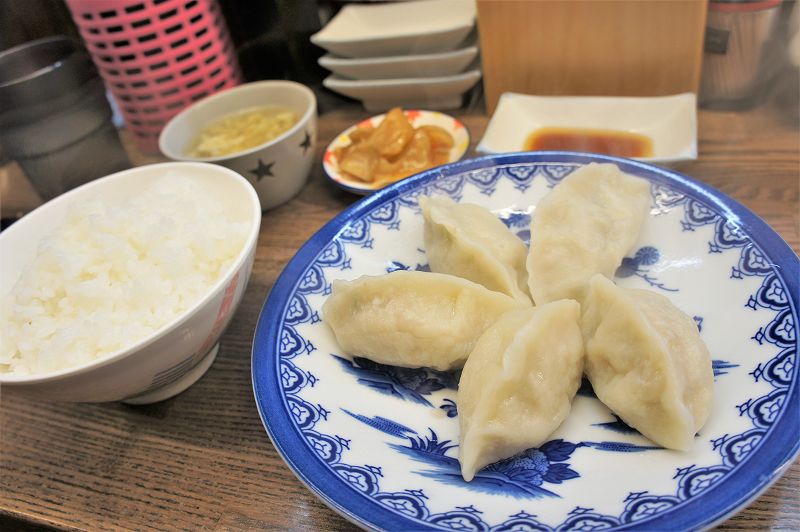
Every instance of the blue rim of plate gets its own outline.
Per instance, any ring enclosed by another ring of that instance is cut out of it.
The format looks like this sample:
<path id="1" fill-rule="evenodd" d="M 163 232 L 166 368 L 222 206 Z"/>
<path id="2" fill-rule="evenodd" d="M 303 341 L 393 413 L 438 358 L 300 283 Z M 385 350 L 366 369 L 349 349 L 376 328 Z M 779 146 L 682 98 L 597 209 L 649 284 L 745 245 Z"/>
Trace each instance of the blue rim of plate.
<path id="1" fill-rule="evenodd" d="M 424 172 L 396 183 L 360 200 L 331 220 L 305 243 L 286 266 L 273 287 L 261 311 L 255 331 L 251 357 L 252 381 L 255 401 L 263 424 L 274 446 L 296 476 L 320 499 L 347 519 L 361 526 L 376 529 L 423 529 L 418 521 L 407 519 L 376 504 L 350 487 L 321 461 L 309 448 L 284 409 L 277 367 L 276 338 L 288 300 L 298 280 L 298 275 L 348 222 L 357 219 L 378 205 L 422 184 L 440 178 L 503 164 L 526 163 L 573 163 L 608 162 L 617 164 L 621 169 L 659 184 L 667 184 L 679 191 L 711 203 L 746 232 L 761 249 L 770 262 L 782 270 L 782 278 L 788 290 L 792 314 L 797 318 L 800 295 L 800 259 L 786 242 L 761 218 L 741 204 L 711 187 L 683 174 L 637 161 L 609 156 L 571 152 L 550 151 L 489 155 L 448 164 Z M 674 509 L 644 520 L 622 525 L 617 530 L 642 529 L 689 529 L 710 527 L 740 510 L 775 482 L 800 452 L 800 395 L 798 388 L 800 372 L 796 371 L 786 397 L 786 406 L 767 434 L 756 452 L 718 483 Z"/>

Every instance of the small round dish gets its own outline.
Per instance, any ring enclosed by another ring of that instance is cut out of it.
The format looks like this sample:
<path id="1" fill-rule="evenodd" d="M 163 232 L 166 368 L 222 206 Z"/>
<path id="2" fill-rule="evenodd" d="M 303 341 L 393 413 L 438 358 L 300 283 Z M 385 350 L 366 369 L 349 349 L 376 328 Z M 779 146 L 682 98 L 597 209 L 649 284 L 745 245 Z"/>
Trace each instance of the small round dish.
<path id="1" fill-rule="evenodd" d="M 380 114 L 364 120 L 352 126 L 341 133 L 328 145 L 323 156 L 323 167 L 328 178 L 339 187 L 355 194 L 368 195 L 391 184 L 376 188 L 369 184 L 347 177 L 341 173 L 335 153 L 335 150 L 350 144 L 349 135 L 358 128 L 370 125 L 376 128 L 383 120 L 386 114 Z M 463 157 L 470 143 L 469 133 L 463 123 L 451 116 L 440 112 L 423 110 L 405 110 L 405 115 L 415 128 L 426 125 L 434 125 L 444 129 L 453 136 L 454 145 L 450 152 L 448 163 L 456 162 Z"/>

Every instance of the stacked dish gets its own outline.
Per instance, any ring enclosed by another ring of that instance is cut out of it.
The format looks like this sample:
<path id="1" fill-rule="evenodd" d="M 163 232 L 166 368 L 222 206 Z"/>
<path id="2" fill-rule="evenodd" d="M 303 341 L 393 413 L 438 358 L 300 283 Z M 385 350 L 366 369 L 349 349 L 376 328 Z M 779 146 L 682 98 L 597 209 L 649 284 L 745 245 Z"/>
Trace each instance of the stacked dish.
<path id="1" fill-rule="evenodd" d="M 472 0 L 420 0 L 408 2 L 374 5 L 346 5 L 322 30 L 311 36 L 311 42 L 329 51 L 318 62 L 333 73 L 322 82 L 327 88 L 344 95 L 361 100 L 367 110 L 380 111 L 396 106 L 438 109 L 451 109 L 460 107 L 463 94 L 479 81 L 481 72 L 477 65 L 478 48 L 474 36 L 476 6 Z"/>

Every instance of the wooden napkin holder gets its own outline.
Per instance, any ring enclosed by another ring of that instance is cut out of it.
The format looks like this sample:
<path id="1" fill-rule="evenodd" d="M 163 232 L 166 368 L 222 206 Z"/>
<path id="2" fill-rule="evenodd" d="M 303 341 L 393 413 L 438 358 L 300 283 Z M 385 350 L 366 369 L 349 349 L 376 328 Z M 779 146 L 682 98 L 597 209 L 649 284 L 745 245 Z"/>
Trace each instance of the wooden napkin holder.
<path id="1" fill-rule="evenodd" d="M 707 0 L 664 0 L 654 1 L 630 0 L 477 0 L 484 84 L 488 114 L 492 113 L 501 94 L 508 91 L 537 95 L 656 96 L 698 91 L 701 71 Z"/>

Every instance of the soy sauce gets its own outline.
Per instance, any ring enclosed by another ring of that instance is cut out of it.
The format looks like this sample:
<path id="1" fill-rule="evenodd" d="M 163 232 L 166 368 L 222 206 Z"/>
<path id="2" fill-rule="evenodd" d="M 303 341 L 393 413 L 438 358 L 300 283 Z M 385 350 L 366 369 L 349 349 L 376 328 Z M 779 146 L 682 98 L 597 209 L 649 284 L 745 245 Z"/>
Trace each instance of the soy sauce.
<path id="1" fill-rule="evenodd" d="M 653 157 L 653 142 L 651 138 L 641 134 L 629 132 L 612 130 L 559 127 L 545 127 L 533 131 L 526 139 L 524 149 L 530 151 L 539 151 L 543 150 L 588 152 L 625 157 Z"/>

